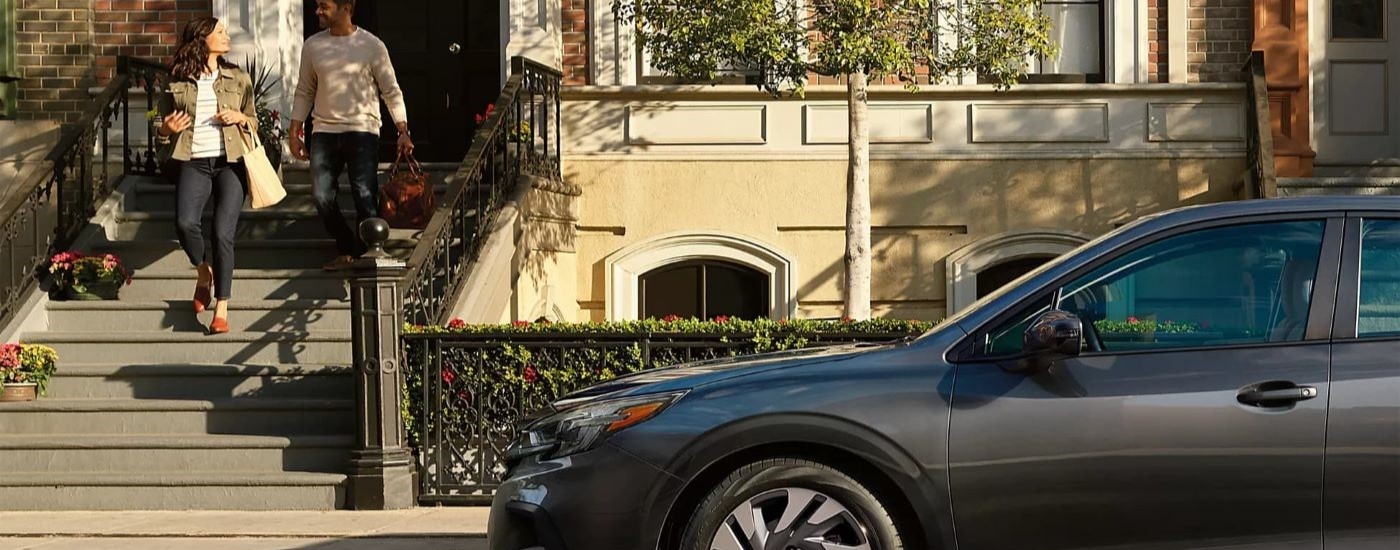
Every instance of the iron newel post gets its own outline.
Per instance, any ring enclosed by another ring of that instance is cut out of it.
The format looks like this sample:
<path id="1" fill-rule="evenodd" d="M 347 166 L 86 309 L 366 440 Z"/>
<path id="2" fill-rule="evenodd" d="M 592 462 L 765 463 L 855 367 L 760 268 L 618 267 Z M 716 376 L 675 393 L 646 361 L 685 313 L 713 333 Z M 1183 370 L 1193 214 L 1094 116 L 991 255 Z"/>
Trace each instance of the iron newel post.
<path id="1" fill-rule="evenodd" d="M 404 381 L 400 351 L 401 311 L 399 285 L 407 270 L 404 262 L 385 253 L 382 246 L 389 236 L 389 226 L 383 219 L 371 218 L 360 223 L 359 233 L 371 250 L 355 262 L 350 282 L 352 321 L 352 339 L 357 419 L 356 448 L 351 452 L 349 505 L 354 510 L 384 510 L 412 508 L 415 504 L 413 494 L 413 462 L 405 443 L 405 430 L 401 415 L 401 387 Z"/>

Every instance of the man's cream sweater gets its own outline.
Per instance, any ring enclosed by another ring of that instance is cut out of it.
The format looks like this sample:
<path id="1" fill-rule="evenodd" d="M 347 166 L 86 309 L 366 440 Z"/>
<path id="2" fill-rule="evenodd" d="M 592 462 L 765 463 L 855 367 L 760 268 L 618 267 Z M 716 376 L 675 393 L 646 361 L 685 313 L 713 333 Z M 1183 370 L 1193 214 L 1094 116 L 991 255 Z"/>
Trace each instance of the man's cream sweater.
<path id="1" fill-rule="evenodd" d="M 381 122 L 378 98 L 382 97 L 395 123 L 407 121 L 406 107 L 387 49 L 382 41 L 367 31 L 357 27 L 350 35 L 336 36 L 325 30 L 307 39 L 302 50 L 299 77 L 292 116 L 293 120 L 306 121 L 308 113 L 314 116 L 314 133 L 368 132 L 378 136 Z"/>

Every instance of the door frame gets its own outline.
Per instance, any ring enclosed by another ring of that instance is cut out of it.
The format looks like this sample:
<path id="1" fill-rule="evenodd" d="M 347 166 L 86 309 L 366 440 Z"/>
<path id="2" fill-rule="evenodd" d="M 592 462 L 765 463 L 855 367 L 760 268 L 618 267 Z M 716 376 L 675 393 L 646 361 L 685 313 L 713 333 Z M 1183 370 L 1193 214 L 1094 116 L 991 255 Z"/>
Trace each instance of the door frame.
<path id="1" fill-rule="evenodd" d="M 1325 111 L 1332 100 L 1330 89 L 1333 84 L 1327 73 L 1333 60 L 1328 55 L 1332 32 L 1331 17 L 1331 0 L 1309 0 L 1308 11 L 1309 15 L 1308 82 L 1310 99 L 1309 114 L 1310 141 L 1316 154 L 1315 165 L 1351 165 L 1355 162 L 1336 158 L 1335 152 L 1338 147 L 1330 147 L 1325 132 L 1330 132 L 1331 122 Z M 1400 58 L 1400 52 L 1389 53 L 1389 58 L 1376 60 L 1386 62 L 1387 110 L 1385 114 L 1388 132 L 1392 141 L 1391 159 L 1400 159 L 1400 126 L 1394 123 L 1400 112 Z M 1386 38 L 1382 40 L 1354 40 L 1358 43 L 1373 43 L 1383 50 L 1388 44 L 1400 49 L 1400 22 L 1392 19 L 1400 19 L 1400 0 L 1385 0 L 1386 18 L 1384 25 Z M 1326 130 L 1319 124 L 1323 119 L 1328 122 Z M 1349 59 L 1341 62 L 1367 61 L 1362 59 Z M 1386 57 L 1383 51 L 1374 57 Z"/>

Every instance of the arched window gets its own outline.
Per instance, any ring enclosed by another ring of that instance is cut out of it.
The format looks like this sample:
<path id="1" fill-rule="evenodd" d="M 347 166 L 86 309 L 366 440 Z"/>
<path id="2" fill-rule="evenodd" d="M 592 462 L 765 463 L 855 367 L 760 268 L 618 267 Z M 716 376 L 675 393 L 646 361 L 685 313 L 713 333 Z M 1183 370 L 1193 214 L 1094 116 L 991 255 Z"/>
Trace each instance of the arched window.
<path id="1" fill-rule="evenodd" d="M 976 295 L 979 299 L 989 294 L 1054 258 L 1054 255 L 1030 255 L 999 262 L 983 270 L 977 274 L 976 281 L 977 288 Z"/>
<path id="2" fill-rule="evenodd" d="M 663 318 L 670 315 L 708 319 L 718 316 L 726 316 L 747 319 L 765 318 L 769 316 L 768 276 L 760 271 L 734 263 L 711 260 L 699 260 L 671 264 L 645 273 L 639 279 L 639 305 L 641 317 Z"/>

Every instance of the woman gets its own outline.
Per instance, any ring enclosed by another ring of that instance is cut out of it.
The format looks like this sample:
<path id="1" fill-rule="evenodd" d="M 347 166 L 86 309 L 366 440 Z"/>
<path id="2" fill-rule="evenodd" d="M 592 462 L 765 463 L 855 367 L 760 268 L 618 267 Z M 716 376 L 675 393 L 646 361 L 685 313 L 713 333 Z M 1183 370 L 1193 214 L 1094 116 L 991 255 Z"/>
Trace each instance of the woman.
<path id="1" fill-rule="evenodd" d="M 165 164 L 177 168 L 177 233 L 181 246 L 198 273 L 193 302 L 194 312 L 199 313 L 214 305 L 215 313 L 209 328 L 209 334 L 228 333 L 228 302 L 230 298 L 234 265 L 234 235 L 247 189 L 246 172 L 240 160 L 249 145 L 245 138 L 257 131 L 253 85 L 247 74 L 221 57 L 230 51 L 230 39 L 224 24 L 213 18 L 198 18 L 186 25 L 178 42 L 172 66 L 169 93 L 162 95 L 158 109 L 164 120 L 155 133 L 163 144 L 162 157 L 175 162 Z M 215 201 L 213 233 L 212 267 L 208 261 L 201 220 L 205 206 L 212 194 Z"/>

